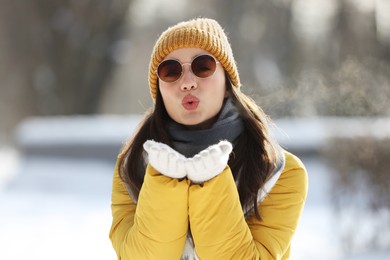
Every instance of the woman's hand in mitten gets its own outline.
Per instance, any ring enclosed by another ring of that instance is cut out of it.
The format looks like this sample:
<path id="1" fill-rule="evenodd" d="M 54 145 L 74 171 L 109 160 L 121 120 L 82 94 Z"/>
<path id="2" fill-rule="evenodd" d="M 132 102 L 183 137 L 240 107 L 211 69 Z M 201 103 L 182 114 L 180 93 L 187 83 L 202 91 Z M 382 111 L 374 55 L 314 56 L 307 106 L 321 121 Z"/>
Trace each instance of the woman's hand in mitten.
<path id="1" fill-rule="evenodd" d="M 168 145 L 151 140 L 147 140 L 143 146 L 148 155 L 149 164 L 159 172 L 164 175 L 168 177 L 180 179 L 186 177 L 185 163 L 186 157 L 176 151 L 169 146 Z"/>
<path id="2" fill-rule="evenodd" d="M 213 178 L 222 172 L 226 166 L 229 158 L 229 154 L 230 154 L 232 150 L 232 146 L 230 142 L 226 141 L 220 141 L 219 143 L 211 146 L 202 151 L 193 157 L 186 160 L 185 165 L 186 170 L 188 178 L 195 183 L 201 183 L 209 180 Z"/>

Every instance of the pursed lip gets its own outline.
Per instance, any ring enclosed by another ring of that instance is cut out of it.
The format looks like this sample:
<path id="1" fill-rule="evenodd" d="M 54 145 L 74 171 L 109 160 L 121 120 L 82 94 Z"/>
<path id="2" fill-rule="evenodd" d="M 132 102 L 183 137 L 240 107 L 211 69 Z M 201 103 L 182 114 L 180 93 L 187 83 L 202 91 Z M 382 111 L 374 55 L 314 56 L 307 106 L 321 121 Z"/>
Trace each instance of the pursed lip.
<path id="1" fill-rule="evenodd" d="M 199 103 L 199 99 L 197 97 L 190 94 L 187 94 L 182 100 L 182 104 L 184 108 L 188 110 L 192 110 L 196 109 Z"/>

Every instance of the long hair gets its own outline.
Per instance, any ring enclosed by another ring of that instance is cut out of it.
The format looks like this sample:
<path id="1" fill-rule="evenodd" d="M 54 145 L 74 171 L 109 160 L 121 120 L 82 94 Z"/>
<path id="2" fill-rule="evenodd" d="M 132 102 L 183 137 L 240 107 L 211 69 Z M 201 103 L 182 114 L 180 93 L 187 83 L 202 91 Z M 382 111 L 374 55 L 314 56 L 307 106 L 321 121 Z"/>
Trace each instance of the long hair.
<path id="1" fill-rule="evenodd" d="M 258 193 L 272 173 L 275 167 L 277 159 L 276 149 L 271 141 L 268 130 L 268 118 L 260 107 L 249 97 L 232 86 L 226 74 L 226 84 L 227 90 L 237 107 L 244 124 L 244 129 L 237 142 L 229 159 L 228 164 L 232 171 L 234 178 L 238 183 L 237 187 L 241 204 L 243 208 L 253 207 L 255 216 L 259 219 L 261 219 L 258 209 L 257 200 Z M 119 161 L 119 169 L 120 175 L 123 181 L 128 184 L 134 196 L 138 197 L 143 181 L 143 174 L 138 174 L 144 170 L 143 159 L 143 143 L 150 139 L 167 144 L 172 146 L 172 140 L 166 128 L 166 123 L 169 117 L 164 105 L 160 91 L 158 89 L 154 109 L 147 111 L 144 117 L 134 135 L 123 147 Z"/>

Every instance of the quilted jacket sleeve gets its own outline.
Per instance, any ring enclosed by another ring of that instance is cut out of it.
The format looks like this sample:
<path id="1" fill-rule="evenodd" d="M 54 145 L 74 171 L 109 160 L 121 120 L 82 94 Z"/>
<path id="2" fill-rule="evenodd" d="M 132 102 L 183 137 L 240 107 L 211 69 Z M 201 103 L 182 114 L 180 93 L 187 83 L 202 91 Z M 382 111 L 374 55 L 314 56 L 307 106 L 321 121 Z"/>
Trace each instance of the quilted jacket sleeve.
<path id="1" fill-rule="evenodd" d="M 188 227 L 188 184 L 186 180 L 180 181 L 166 177 L 158 173 L 155 169 L 148 165 L 145 176 L 143 185 L 140 192 L 138 203 L 136 204 L 132 201 L 127 191 L 123 182 L 119 176 L 118 167 L 115 169 L 112 190 L 112 213 L 113 219 L 110 234 L 110 238 L 119 260 L 120 259 L 180 259 L 185 244 Z"/>
<path id="2" fill-rule="evenodd" d="M 214 259 L 287 259 L 289 254 L 290 243 L 299 221 L 305 202 L 307 191 L 307 174 L 305 168 L 298 158 L 286 152 L 286 165 L 280 177 L 269 194 L 260 204 L 261 222 L 253 216 L 245 220 L 241 207 L 236 186 L 229 167 L 225 168 L 224 172 L 208 182 L 204 183 L 203 187 L 199 185 L 190 185 L 189 200 L 189 216 L 191 231 L 194 239 L 196 252 L 201 260 Z"/>

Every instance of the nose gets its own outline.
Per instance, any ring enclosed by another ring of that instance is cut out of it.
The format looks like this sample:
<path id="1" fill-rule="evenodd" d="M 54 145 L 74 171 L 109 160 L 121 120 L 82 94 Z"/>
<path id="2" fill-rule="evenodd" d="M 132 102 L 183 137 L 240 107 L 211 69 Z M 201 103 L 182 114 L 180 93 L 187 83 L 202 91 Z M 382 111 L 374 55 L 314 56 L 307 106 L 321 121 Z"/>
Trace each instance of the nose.
<path id="1" fill-rule="evenodd" d="M 184 65 L 183 67 L 183 73 L 182 78 L 181 89 L 182 91 L 186 91 L 193 90 L 197 88 L 197 81 L 195 80 L 195 76 L 191 71 L 189 65 L 188 68 L 184 69 Z"/>

